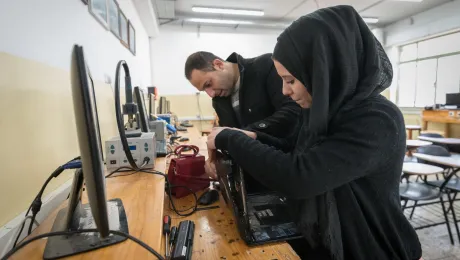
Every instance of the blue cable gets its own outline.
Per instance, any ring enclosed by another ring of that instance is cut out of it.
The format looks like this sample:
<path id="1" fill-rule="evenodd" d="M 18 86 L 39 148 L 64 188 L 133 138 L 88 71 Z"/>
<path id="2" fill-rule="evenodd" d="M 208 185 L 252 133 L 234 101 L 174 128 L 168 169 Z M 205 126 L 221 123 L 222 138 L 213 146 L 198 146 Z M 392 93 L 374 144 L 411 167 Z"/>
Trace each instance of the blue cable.
<path id="1" fill-rule="evenodd" d="M 63 169 L 77 169 L 82 167 L 82 165 L 81 160 L 76 160 L 69 162 L 62 166 Z"/>

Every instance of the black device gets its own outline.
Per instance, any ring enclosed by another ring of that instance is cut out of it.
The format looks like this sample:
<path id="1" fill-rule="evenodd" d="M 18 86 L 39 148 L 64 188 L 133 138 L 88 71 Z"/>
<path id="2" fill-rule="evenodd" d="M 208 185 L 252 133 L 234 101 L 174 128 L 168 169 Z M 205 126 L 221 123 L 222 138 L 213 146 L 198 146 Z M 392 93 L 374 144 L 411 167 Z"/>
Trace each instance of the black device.
<path id="1" fill-rule="evenodd" d="M 140 126 L 142 132 L 148 133 L 149 131 L 149 115 L 146 108 L 145 103 L 145 99 L 143 90 L 138 87 L 134 87 L 134 97 L 138 107 L 137 120 Z"/>
<path id="2" fill-rule="evenodd" d="M 121 199 L 113 199 L 107 202 L 106 195 L 104 172 L 104 164 L 102 158 L 102 146 L 100 136 L 96 102 L 93 85 L 86 64 L 82 47 L 75 45 L 73 50 L 71 68 L 71 84 L 79 147 L 81 155 L 82 170 L 77 170 L 74 177 L 69 198 L 68 207 L 59 211 L 52 227 L 52 232 L 63 231 L 72 231 L 97 228 L 98 233 L 84 233 L 65 236 L 49 236 L 44 253 L 44 259 L 54 259 L 78 254 L 124 241 L 127 238 L 116 235 L 109 235 L 109 229 L 128 233 L 128 223 Z M 86 191 L 88 195 L 89 204 L 81 204 L 82 189 L 84 181 L 86 185 Z"/>
<path id="3" fill-rule="evenodd" d="M 219 192 L 215 189 L 209 189 L 202 194 L 198 200 L 198 203 L 201 205 L 209 205 L 219 200 Z"/>
<path id="4" fill-rule="evenodd" d="M 183 137 L 178 140 L 181 142 L 189 141 L 189 138 L 185 137 Z"/>
<path id="5" fill-rule="evenodd" d="M 158 114 L 163 114 L 167 113 L 167 101 L 165 97 L 160 97 L 160 101 L 158 109 Z"/>
<path id="6" fill-rule="evenodd" d="M 230 156 L 224 152 L 218 152 L 216 166 L 217 174 L 219 177 L 220 189 L 225 202 L 231 208 L 237 222 L 238 230 L 242 239 L 249 245 L 257 245 L 274 242 L 290 240 L 302 237 L 293 220 L 294 218 L 290 214 L 284 197 L 264 186 L 248 174 L 245 174 L 244 170 L 232 160 Z"/>
<path id="7" fill-rule="evenodd" d="M 446 94 L 446 105 L 455 105 L 460 106 L 460 93 L 448 93 L 450 94 Z"/>
<path id="8" fill-rule="evenodd" d="M 170 260 L 190 260 L 192 255 L 193 240 L 194 238 L 195 225 L 193 221 L 185 220 L 186 221 L 181 221 L 177 230 L 176 237 L 172 251 Z"/>

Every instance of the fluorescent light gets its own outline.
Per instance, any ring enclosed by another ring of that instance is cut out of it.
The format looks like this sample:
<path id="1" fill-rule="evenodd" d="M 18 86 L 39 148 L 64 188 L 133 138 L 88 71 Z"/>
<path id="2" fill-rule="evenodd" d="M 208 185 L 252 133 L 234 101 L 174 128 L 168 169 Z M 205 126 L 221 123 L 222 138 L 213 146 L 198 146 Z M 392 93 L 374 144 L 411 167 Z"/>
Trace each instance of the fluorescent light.
<path id="1" fill-rule="evenodd" d="M 229 20 L 214 19 L 200 18 L 189 18 L 191 19 L 187 19 L 187 21 L 199 23 L 203 23 L 220 24 L 252 24 L 255 23 L 251 21 L 247 21 Z"/>
<path id="2" fill-rule="evenodd" d="M 421 2 L 424 0 L 392 0 L 392 1 L 407 2 Z"/>
<path id="3" fill-rule="evenodd" d="M 240 9 L 222 8 L 207 7 L 193 6 L 191 10 L 195 12 L 206 13 L 227 14 L 236 15 L 241 15 L 258 16 L 262 16 L 264 15 L 264 11 L 258 10 Z"/>
<path id="4" fill-rule="evenodd" d="M 363 19 L 366 23 L 373 24 L 378 23 L 379 19 L 377 18 L 367 17 L 363 17 Z"/>

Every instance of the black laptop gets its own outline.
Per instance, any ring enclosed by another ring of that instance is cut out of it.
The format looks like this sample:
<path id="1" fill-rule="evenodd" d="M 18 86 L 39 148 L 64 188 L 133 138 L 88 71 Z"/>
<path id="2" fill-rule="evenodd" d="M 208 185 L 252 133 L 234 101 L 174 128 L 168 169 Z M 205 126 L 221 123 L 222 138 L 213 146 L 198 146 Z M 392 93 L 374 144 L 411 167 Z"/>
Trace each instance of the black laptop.
<path id="1" fill-rule="evenodd" d="M 216 168 L 218 173 L 222 195 L 226 203 L 232 210 L 236 220 L 238 229 L 241 237 L 248 245 L 256 245 L 274 242 L 284 241 L 302 237 L 291 217 L 284 198 L 261 184 L 249 175 L 244 172 L 227 154 L 219 153 Z"/>

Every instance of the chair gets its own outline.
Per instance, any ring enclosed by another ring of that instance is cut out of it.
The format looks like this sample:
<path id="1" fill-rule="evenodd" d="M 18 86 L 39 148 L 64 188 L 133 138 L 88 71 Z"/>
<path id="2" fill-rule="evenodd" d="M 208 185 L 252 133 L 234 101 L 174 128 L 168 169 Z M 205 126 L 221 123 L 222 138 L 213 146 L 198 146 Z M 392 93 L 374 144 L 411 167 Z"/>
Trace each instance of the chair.
<path id="1" fill-rule="evenodd" d="M 444 138 L 444 136 L 440 134 L 436 133 L 421 133 L 420 136 L 430 137 L 437 138 Z"/>
<path id="2" fill-rule="evenodd" d="M 399 187 L 399 193 L 402 201 L 404 201 L 402 208 L 403 211 L 409 208 L 421 207 L 439 203 L 440 202 L 444 217 L 445 221 L 440 223 L 435 223 L 414 227 L 414 229 L 421 229 L 431 227 L 436 225 L 445 224 L 447 228 L 452 246 L 454 243 L 452 232 L 449 223 L 448 212 L 444 204 L 444 200 L 442 196 L 442 190 L 428 185 L 424 183 L 412 183 L 408 182 L 406 183 L 401 183 Z M 420 201 L 429 201 L 436 200 L 439 199 L 439 202 L 429 202 L 421 204 L 417 203 Z M 409 200 L 414 201 L 415 205 L 407 207 L 407 204 Z M 413 212 L 412 210 L 411 217 L 412 217 Z"/>
<path id="3" fill-rule="evenodd" d="M 435 187 L 439 188 L 440 191 L 444 191 L 447 195 L 449 202 L 449 207 L 447 211 L 447 213 L 452 212 L 453 221 L 456 228 L 457 233 L 459 241 L 460 243 L 460 233 L 458 223 L 459 222 L 456 217 L 455 209 L 454 205 L 455 201 L 459 201 L 458 199 L 456 200 L 457 195 L 460 191 L 460 178 L 458 175 L 458 171 L 453 171 L 452 169 L 452 171 L 449 175 L 445 176 L 445 180 L 428 181 L 427 184 Z M 453 197 L 451 197 L 451 193 L 453 193 Z"/>
<path id="4" fill-rule="evenodd" d="M 450 153 L 445 147 L 437 145 L 429 145 L 427 146 L 423 146 L 416 149 L 416 153 L 431 155 L 436 156 L 450 157 L 451 155 Z M 430 162 L 420 159 L 417 158 L 417 161 L 420 163 L 428 164 L 440 167 L 446 170 L 448 168 L 450 168 L 440 164 Z M 437 179 L 439 179 L 438 177 L 437 175 Z"/>

